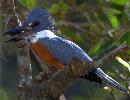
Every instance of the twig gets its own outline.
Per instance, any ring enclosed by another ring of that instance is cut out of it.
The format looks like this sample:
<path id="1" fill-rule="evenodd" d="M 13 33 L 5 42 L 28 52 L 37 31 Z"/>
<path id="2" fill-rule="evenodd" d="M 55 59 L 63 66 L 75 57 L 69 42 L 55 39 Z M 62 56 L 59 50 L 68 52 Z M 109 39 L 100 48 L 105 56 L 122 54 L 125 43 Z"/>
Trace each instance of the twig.
<path id="1" fill-rule="evenodd" d="M 70 27 L 78 30 L 82 32 L 83 33 L 85 33 L 89 31 L 82 27 L 87 26 L 87 24 L 85 23 L 76 23 L 69 21 L 64 22 L 66 21 L 59 21 L 57 25 L 62 26 Z"/>
<path id="2" fill-rule="evenodd" d="M 112 59 L 113 58 L 120 53 L 128 49 L 130 49 L 126 44 L 125 41 L 123 44 L 110 52 L 106 54 L 100 59 L 97 61 L 96 62 L 98 66 L 101 66 Z"/>
<path id="3" fill-rule="evenodd" d="M 31 70 L 32 72 L 31 67 L 30 59 L 29 50 L 29 43 L 25 40 L 23 41 L 21 43 L 21 41 L 17 43 L 17 60 L 19 75 L 19 84 L 18 91 L 19 89 L 18 94 L 18 100 L 32 100 L 28 92 L 27 91 L 26 87 L 31 84 L 32 80 L 32 75 Z"/>

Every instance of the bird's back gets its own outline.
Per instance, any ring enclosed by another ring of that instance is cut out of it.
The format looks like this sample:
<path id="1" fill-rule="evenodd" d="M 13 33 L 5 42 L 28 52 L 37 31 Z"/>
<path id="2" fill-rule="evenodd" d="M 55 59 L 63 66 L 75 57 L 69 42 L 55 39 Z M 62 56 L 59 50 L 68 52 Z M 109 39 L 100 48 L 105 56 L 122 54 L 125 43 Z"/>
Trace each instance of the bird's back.
<path id="1" fill-rule="evenodd" d="M 46 50 L 42 51 L 44 50 L 41 50 L 41 54 L 38 56 L 42 56 L 42 55 L 44 56 L 40 58 L 44 59 L 42 58 L 47 55 L 48 57 L 51 56 L 52 56 L 58 60 L 56 61 L 60 61 L 58 62 L 64 65 L 67 65 L 70 60 L 72 57 L 76 57 L 82 60 L 82 61 L 86 61 L 89 62 L 93 60 L 79 47 L 79 46 L 72 42 L 68 40 L 58 37 L 51 38 L 47 37 L 45 38 L 39 38 L 39 40 L 35 43 L 32 44 L 35 45 L 37 43 L 39 43 L 39 46 L 43 47 L 41 48 L 46 48 Z M 49 51 L 44 54 L 42 53 L 44 52 L 47 51 Z M 36 52 L 40 52 L 37 50 L 37 51 L 35 50 Z M 37 45 L 38 47 L 38 44 Z"/>

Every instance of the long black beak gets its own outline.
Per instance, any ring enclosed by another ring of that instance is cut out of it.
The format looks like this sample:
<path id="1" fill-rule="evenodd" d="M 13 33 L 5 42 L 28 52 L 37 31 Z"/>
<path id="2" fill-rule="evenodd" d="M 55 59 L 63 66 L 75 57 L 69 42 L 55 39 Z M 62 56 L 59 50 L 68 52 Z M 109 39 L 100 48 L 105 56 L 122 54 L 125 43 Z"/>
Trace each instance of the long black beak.
<path id="1" fill-rule="evenodd" d="M 25 26 L 25 25 L 17 27 L 7 32 L 3 33 L 3 35 L 9 35 L 12 37 L 10 39 L 5 42 L 14 41 L 15 42 L 20 40 L 23 38 L 19 36 L 23 35 L 19 33 L 21 33 L 25 31 L 25 32 L 28 31 L 32 31 L 34 27 L 38 26 L 40 24 L 39 21 L 34 21 L 33 23 L 29 23 L 29 24 Z"/>
<path id="2" fill-rule="evenodd" d="M 3 33 L 3 35 L 7 35 L 7 34 L 12 36 L 16 34 L 18 34 L 25 30 L 26 29 L 22 26 L 21 26 L 19 27 L 18 27 L 7 32 Z"/>
<path id="3" fill-rule="evenodd" d="M 35 21 L 32 23 L 27 24 L 29 25 L 24 26 L 20 26 L 7 32 L 3 33 L 3 35 L 8 35 L 6 34 L 13 36 L 13 35 L 21 33 L 23 31 L 27 31 L 31 29 L 33 29 L 33 27 L 35 27 L 39 25 L 41 23 L 39 21 Z"/>
<path id="4" fill-rule="evenodd" d="M 12 41 L 16 42 L 20 40 L 21 40 L 20 35 L 20 33 L 24 31 L 25 29 L 26 28 L 22 26 L 18 26 L 20 27 L 17 27 L 11 30 L 4 33 L 2 34 L 5 35 L 10 35 L 11 37 L 7 40 L 5 41 L 8 42 Z"/>

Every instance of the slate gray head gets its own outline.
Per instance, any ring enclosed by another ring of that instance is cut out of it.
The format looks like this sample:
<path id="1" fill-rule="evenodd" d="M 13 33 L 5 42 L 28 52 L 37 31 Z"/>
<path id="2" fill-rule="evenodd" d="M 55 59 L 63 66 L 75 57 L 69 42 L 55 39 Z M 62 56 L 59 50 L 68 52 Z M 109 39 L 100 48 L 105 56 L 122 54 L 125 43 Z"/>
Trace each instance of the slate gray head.
<path id="1" fill-rule="evenodd" d="M 54 29 L 53 24 L 53 19 L 49 12 L 48 11 L 44 9 L 44 10 L 40 8 L 36 8 L 32 10 L 32 11 L 27 18 L 23 24 L 24 25 L 26 26 L 30 24 L 35 22 L 38 23 L 39 21 L 39 25 L 35 26 L 37 27 L 34 26 L 33 31 L 35 33 L 43 30 L 47 30 L 54 31 L 53 27 Z"/>
<path id="2" fill-rule="evenodd" d="M 17 27 L 3 34 L 4 35 L 8 34 L 11 35 L 17 35 L 21 33 L 23 31 L 32 31 L 32 33 L 36 33 L 41 31 L 46 30 L 54 31 L 53 22 L 54 21 L 52 17 L 48 11 L 44 9 L 38 8 L 36 8 L 32 10 L 22 25 L 22 26 Z"/>

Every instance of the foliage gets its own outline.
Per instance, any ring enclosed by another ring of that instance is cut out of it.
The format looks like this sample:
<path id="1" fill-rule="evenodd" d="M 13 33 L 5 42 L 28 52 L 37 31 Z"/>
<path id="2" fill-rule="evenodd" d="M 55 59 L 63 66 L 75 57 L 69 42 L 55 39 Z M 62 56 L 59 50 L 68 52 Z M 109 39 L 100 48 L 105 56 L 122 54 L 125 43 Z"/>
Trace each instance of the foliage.
<path id="1" fill-rule="evenodd" d="M 55 26 L 57 30 L 58 34 L 75 42 L 79 45 L 95 60 L 99 58 L 106 52 L 118 46 L 125 41 L 130 47 L 130 29 L 129 31 L 130 23 L 129 25 L 130 19 L 130 1 L 128 0 L 54 0 L 56 1 L 51 0 L 47 1 L 48 0 L 18 0 L 18 2 L 28 9 L 30 10 L 37 6 L 39 6 L 43 8 L 47 8 L 55 19 Z M 127 96 L 120 93 L 107 90 L 106 89 L 105 93 L 102 86 L 97 86 L 96 84 L 92 84 L 88 82 L 83 82 L 85 87 L 86 88 L 83 87 L 79 89 L 80 92 L 73 91 L 76 96 L 70 94 L 74 94 L 69 91 L 67 92 L 71 93 L 66 95 L 73 100 L 85 100 L 89 96 L 91 100 L 95 100 L 95 98 L 97 98 L 96 100 L 101 100 L 100 96 L 101 98 L 102 96 L 102 100 L 106 100 L 112 98 L 114 98 L 113 95 L 117 96 L 118 98 L 123 100 Z M 129 74 L 130 76 L 130 63 L 129 65 L 130 57 L 130 51 L 128 51 L 121 54 L 110 62 L 110 64 L 107 63 L 104 67 L 103 70 L 113 77 L 121 83 L 126 86 L 130 85 L 126 80 L 130 79 Z M 80 91 L 91 91 L 84 94 L 82 94 L 82 92 Z M 72 90 L 81 84 L 80 82 L 79 84 L 74 86 Z M 79 95 L 81 94 L 83 95 L 81 96 Z"/>

